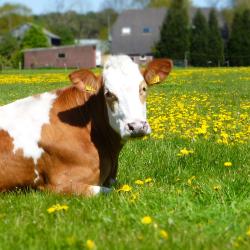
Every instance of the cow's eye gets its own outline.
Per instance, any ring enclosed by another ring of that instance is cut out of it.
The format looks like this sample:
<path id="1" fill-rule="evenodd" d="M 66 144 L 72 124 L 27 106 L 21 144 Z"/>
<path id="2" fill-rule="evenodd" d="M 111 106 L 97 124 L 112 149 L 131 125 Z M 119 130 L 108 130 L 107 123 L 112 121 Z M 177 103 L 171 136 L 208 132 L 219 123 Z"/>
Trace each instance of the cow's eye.
<path id="1" fill-rule="evenodd" d="M 112 100 L 116 100 L 117 98 L 112 92 L 108 91 L 105 93 L 106 100 L 107 99 Z"/>
<path id="2" fill-rule="evenodd" d="M 147 92 L 147 86 L 145 85 L 143 86 L 141 86 L 140 89 L 140 95 L 145 95 Z"/>

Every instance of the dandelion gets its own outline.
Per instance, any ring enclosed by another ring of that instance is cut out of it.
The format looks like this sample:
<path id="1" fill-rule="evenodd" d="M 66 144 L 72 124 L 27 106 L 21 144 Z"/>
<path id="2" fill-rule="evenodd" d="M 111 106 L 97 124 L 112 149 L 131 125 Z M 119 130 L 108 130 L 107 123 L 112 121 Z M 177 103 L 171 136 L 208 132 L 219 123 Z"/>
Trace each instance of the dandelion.
<path id="1" fill-rule="evenodd" d="M 246 234 L 249 238 L 250 237 L 250 226 L 246 232 Z"/>
<path id="2" fill-rule="evenodd" d="M 141 223 L 147 225 L 147 224 L 151 224 L 153 221 L 151 217 L 149 216 L 145 216 L 141 219 Z"/>
<path id="3" fill-rule="evenodd" d="M 121 192 L 130 192 L 132 189 L 132 187 L 126 184 L 124 185 L 119 189 L 116 191 Z"/>
<path id="4" fill-rule="evenodd" d="M 191 186 L 193 182 L 194 179 L 195 181 L 196 177 L 197 176 L 191 176 L 193 177 L 189 178 L 187 182 L 189 186 L 190 185 Z"/>
<path id="5" fill-rule="evenodd" d="M 162 238 L 166 240 L 169 238 L 169 235 L 167 231 L 162 229 L 162 230 L 159 231 L 159 233 L 161 237 Z"/>
<path id="6" fill-rule="evenodd" d="M 220 191 L 222 189 L 221 185 L 214 185 L 213 187 L 214 191 Z"/>
<path id="7" fill-rule="evenodd" d="M 135 184 L 139 185 L 143 185 L 144 183 L 145 182 L 141 180 L 137 180 L 136 179 Z"/>
<path id="8" fill-rule="evenodd" d="M 192 150 L 187 150 L 185 147 L 183 150 L 182 148 L 178 154 L 178 156 L 183 157 L 183 156 L 187 156 L 194 153 L 194 151 Z"/>
<path id="9" fill-rule="evenodd" d="M 132 204 L 133 203 L 139 198 L 139 193 L 132 193 L 129 200 Z"/>
<path id="10" fill-rule="evenodd" d="M 92 249 L 96 249 L 96 246 L 94 241 L 89 239 L 86 241 L 86 248 L 91 250 Z"/>
<path id="11" fill-rule="evenodd" d="M 232 162 L 225 162 L 224 165 L 224 167 L 231 167 L 232 166 Z"/>
<path id="12" fill-rule="evenodd" d="M 153 182 L 153 179 L 149 177 L 150 178 L 146 178 L 144 182 L 146 183 L 150 183 Z"/>
<path id="13" fill-rule="evenodd" d="M 47 209 L 47 211 L 49 214 L 52 213 L 59 211 L 67 211 L 68 210 L 68 206 L 67 205 L 63 205 L 57 204 L 55 205 L 54 205 L 51 207 Z"/>

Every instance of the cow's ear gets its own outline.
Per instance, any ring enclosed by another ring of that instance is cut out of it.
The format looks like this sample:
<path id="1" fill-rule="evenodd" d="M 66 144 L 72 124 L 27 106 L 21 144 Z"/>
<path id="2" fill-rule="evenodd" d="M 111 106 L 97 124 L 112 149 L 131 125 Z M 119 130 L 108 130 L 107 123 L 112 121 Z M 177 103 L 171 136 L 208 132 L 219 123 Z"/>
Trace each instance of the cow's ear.
<path id="1" fill-rule="evenodd" d="M 143 73 L 144 78 L 148 85 L 151 85 L 159 83 L 165 80 L 166 78 L 169 74 L 173 67 L 173 65 L 172 60 L 163 58 L 165 59 L 155 59 L 150 62 L 147 66 Z"/>
<path id="2" fill-rule="evenodd" d="M 92 72 L 89 70 L 85 69 L 81 69 L 76 71 L 75 71 L 70 74 L 69 73 L 69 78 L 73 85 L 80 90 L 83 91 L 91 93 L 96 93 L 97 91 L 97 87 L 98 79 L 96 75 Z"/>

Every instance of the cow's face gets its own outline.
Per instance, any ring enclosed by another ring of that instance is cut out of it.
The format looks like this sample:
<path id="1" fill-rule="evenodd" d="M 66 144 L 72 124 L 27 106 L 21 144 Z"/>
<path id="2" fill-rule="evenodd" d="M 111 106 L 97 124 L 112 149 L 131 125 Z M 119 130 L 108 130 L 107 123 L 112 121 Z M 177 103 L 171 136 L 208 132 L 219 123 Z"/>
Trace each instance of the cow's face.
<path id="1" fill-rule="evenodd" d="M 105 63 L 103 73 L 99 78 L 97 77 L 90 71 L 83 69 L 74 72 L 69 75 L 72 82 L 79 90 L 87 92 L 92 92 L 92 88 L 95 95 L 98 91 L 98 83 L 102 78 L 104 91 L 105 100 L 108 113 L 108 117 L 110 125 L 124 140 L 130 137 L 136 137 L 149 134 L 151 130 L 146 118 L 146 98 L 148 86 L 160 82 L 165 79 L 171 70 L 172 66 L 171 60 L 165 59 L 158 59 L 154 60 L 148 64 L 143 73 L 140 71 L 139 66 L 132 61 L 129 56 L 122 55 L 118 56 L 113 56 Z"/>
<path id="2" fill-rule="evenodd" d="M 109 59 L 104 66 L 103 76 L 104 86 L 104 93 L 107 107 L 110 126 L 124 139 L 131 137 L 143 136 L 149 134 L 151 130 L 146 117 L 146 99 L 148 84 L 153 82 L 158 78 L 158 82 L 165 77 L 156 74 L 159 72 L 153 72 L 146 68 L 145 75 L 143 75 L 137 65 L 127 56 L 122 55 L 120 56 L 114 56 Z M 171 70 L 168 67 L 168 72 Z M 168 66 L 171 66 L 171 62 Z"/>

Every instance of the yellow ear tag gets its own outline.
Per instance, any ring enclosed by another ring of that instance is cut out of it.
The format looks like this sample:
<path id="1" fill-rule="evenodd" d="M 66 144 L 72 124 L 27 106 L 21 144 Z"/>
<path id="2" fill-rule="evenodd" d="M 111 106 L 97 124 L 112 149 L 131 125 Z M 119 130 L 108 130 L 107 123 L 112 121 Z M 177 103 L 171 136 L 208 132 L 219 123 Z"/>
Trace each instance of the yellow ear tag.
<path id="1" fill-rule="evenodd" d="M 160 82 L 160 76 L 159 75 L 155 75 L 150 81 L 151 86 L 153 84 L 155 84 Z"/>
<path id="2" fill-rule="evenodd" d="M 85 85 L 85 89 L 84 90 L 88 92 L 96 92 L 96 89 L 94 88 L 90 85 Z"/>

